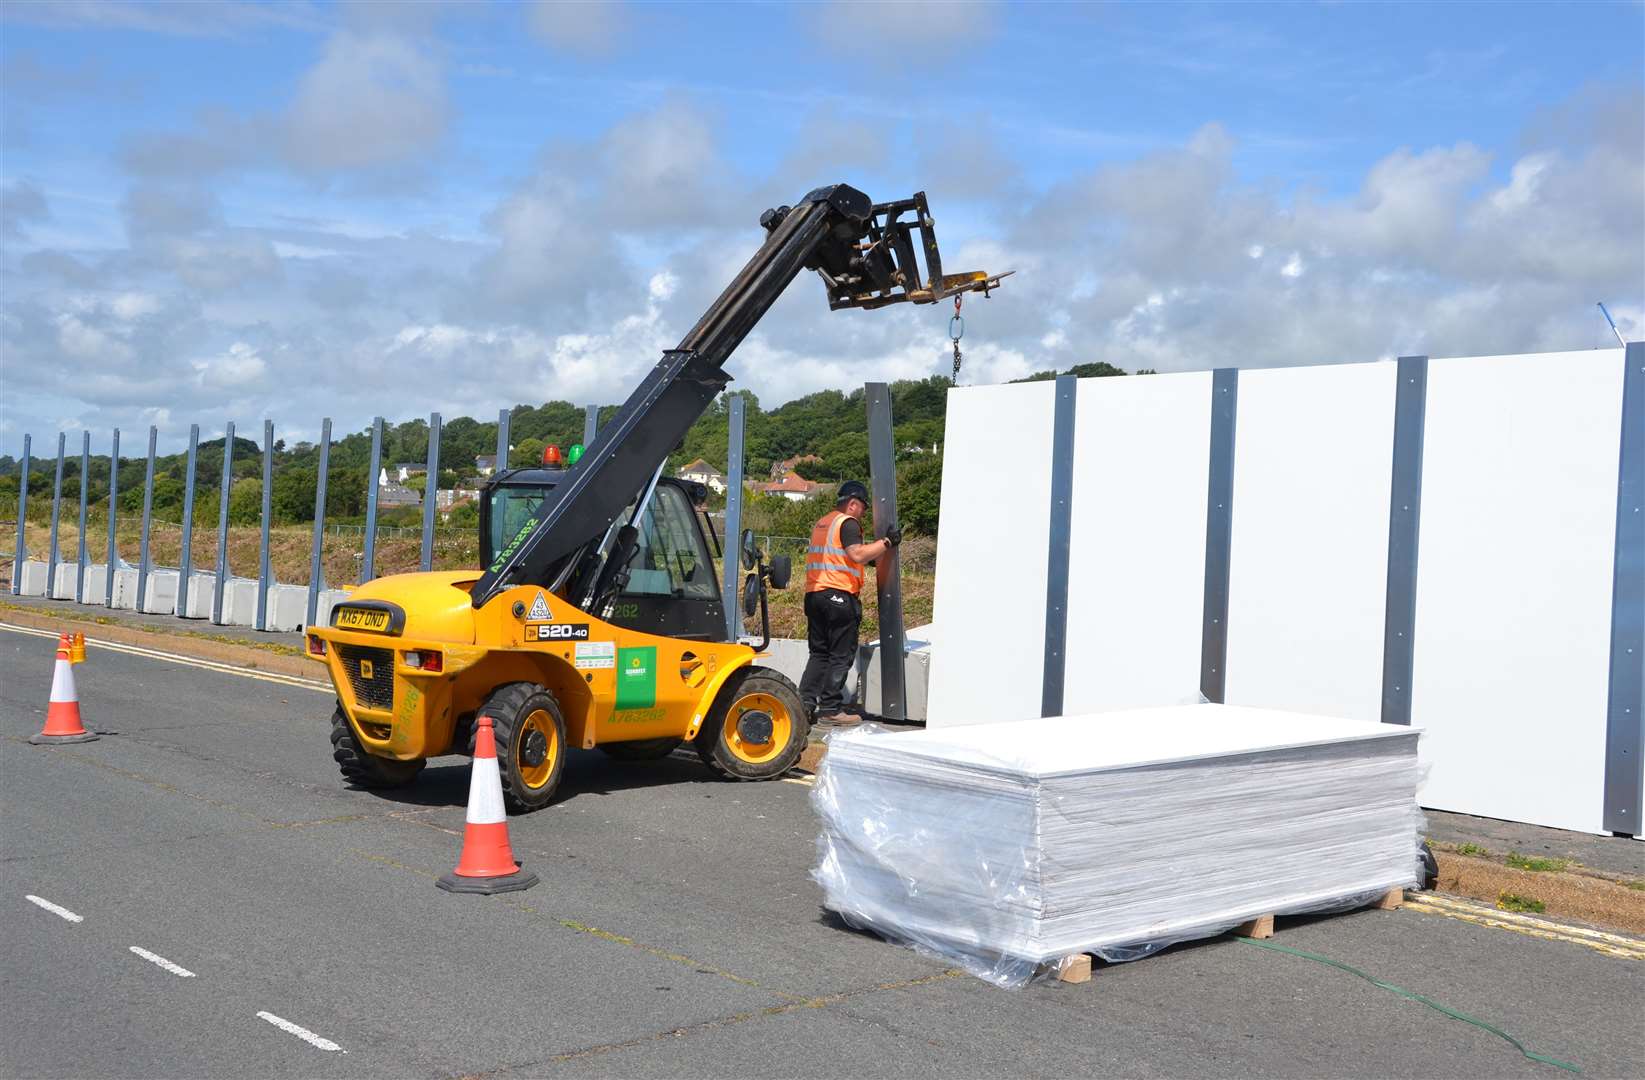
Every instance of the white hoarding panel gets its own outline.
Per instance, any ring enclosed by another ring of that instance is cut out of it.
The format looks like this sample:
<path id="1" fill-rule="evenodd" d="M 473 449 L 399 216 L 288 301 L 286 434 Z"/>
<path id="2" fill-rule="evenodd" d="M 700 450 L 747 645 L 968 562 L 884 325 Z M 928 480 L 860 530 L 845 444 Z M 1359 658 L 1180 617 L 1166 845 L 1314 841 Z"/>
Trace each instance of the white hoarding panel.
<path id="1" fill-rule="evenodd" d="M 1371 721 L 1380 720 L 1389 510 L 1397 367 L 1393 362 L 1241 371 L 1235 441 L 1226 698 L 1228 703 Z"/>
<path id="2" fill-rule="evenodd" d="M 1416 612 L 1413 723 L 1427 730 L 1420 749 L 1429 770 L 1421 801 L 1424 806 L 1564 828 L 1601 832 L 1610 618 L 1623 368 L 1621 349 L 1571 353 L 1434 360 L 1429 366 Z"/>
<path id="3" fill-rule="evenodd" d="M 1039 716 L 1042 691 L 1054 384 L 1049 382 L 955 389 L 949 391 L 943 451 L 943 490 L 933 621 L 943 628 L 942 647 L 933 655 L 928 724 L 937 727 Z"/>
<path id="4" fill-rule="evenodd" d="M 1212 375 L 1207 372 L 1138 377 L 1081 379 L 1078 384 L 1064 710 L 1068 714 L 1198 701 Z"/>

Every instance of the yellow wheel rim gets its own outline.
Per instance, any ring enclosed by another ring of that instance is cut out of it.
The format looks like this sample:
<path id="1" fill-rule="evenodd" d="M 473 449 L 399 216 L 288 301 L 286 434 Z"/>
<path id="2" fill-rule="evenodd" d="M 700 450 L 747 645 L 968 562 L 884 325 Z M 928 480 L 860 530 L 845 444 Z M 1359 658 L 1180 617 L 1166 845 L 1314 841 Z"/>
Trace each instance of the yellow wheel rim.
<path id="1" fill-rule="evenodd" d="M 734 756 L 747 763 L 757 765 L 766 763 L 778 757 L 788 745 L 793 733 L 793 719 L 785 705 L 777 698 L 767 694 L 755 693 L 739 698 L 727 712 L 722 737 L 727 747 Z M 745 715 L 753 712 L 763 713 L 771 719 L 771 731 L 768 741 L 758 742 L 745 739 L 740 730 L 740 722 Z"/>
<path id="2" fill-rule="evenodd" d="M 552 716 L 545 710 L 540 709 L 529 714 L 516 732 L 513 750 L 516 766 L 523 781 L 528 788 L 540 789 L 547 783 L 554 770 L 559 751 L 558 729 Z"/>

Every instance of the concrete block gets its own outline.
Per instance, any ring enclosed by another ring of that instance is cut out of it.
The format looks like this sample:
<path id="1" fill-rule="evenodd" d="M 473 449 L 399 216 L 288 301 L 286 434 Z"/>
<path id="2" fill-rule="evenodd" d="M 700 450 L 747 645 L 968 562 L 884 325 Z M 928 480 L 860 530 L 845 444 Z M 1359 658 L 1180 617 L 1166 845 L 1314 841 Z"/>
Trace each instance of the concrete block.
<path id="1" fill-rule="evenodd" d="M 91 563 L 87 567 L 83 596 L 83 602 L 90 605 L 105 606 L 107 596 L 108 568 L 106 564 Z"/>
<path id="2" fill-rule="evenodd" d="M 225 583 L 225 591 L 222 615 L 222 624 L 229 625 L 251 626 L 255 625 L 258 582 L 254 579 L 231 577 Z"/>
<path id="3" fill-rule="evenodd" d="M 934 646 L 934 628 L 929 625 L 905 630 L 905 716 L 908 721 L 925 722 L 928 712 L 930 663 Z M 859 652 L 855 701 L 871 714 L 878 714 L 882 706 L 881 687 L 882 672 L 880 642 L 876 640 L 862 646 Z"/>
<path id="4" fill-rule="evenodd" d="M 29 559 L 24 562 L 19 575 L 20 593 L 26 596 L 44 596 L 46 592 L 46 584 L 48 565 L 45 561 Z"/>
<path id="5" fill-rule="evenodd" d="M 146 595 L 143 600 L 140 610 L 146 613 L 161 614 L 175 614 L 178 595 L 180 574 L 179 570 L 163 569 L 151 569 L 146 584 Z"/>
<path id="6" fill-rule="evenodd" d="M 52 585 L 51 598 L 72 601 L 75 597 L 75 590 L 78 567 L 78 563 L 59 563 L 56 569 L 56 578 Z"/>
<path id="7" fill-rule="evenodd" d="M 186 598 L 181 610 L 176 613 L 189 619 L 209 619 L 212 614 L 216 578 L 214 573 L 205 571 L 193 571 L 190 575 Z"/>
<path id="8" fill-rule="evenodd" d="M 758 655 L 755 662 L 761 666 L 777 670 L 786 676 L 798 686 L 809 655 L 807 642 L 799 639 L 778 639 L 771 639 L 766 651 Z"/>
<path id="9" fill-rule="evenodd" d="M 115 569 L 113 607 L 118 609 L 137 610 L 137 591 L 138 571 L 135 567 L 121 566 Z"/>
<path id="10" fill-rule="evenodd" d="M 300 630 L 306 618 L 308 591 L 306 586 L 272 584 L 268 593 L 264 629 L 268 631 L 288 632 Z"/>
<path id="11" fill-rule="evenodd" d="M 336 605 L 344 601 L 349 594 L 347 590 L 335 589 L 324 589 L 319 592 L 316 613 L 315 626 L 330 626 L 331 614 Z"/>

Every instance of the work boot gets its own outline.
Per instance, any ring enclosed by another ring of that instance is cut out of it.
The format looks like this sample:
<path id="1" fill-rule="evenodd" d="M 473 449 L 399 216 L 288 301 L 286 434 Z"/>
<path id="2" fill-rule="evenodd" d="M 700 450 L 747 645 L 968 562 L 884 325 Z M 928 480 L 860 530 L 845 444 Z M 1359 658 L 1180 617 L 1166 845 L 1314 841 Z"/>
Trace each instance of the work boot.
<path id="1" fill-rule="evenodd" d="M 819 718 L 820 722 L 824 722 L 836 727 L 844 727 L 853 726 L 860 723 L 862 718 L 856 714 L 842 711 L 833 714 L 824 716 Z"/>

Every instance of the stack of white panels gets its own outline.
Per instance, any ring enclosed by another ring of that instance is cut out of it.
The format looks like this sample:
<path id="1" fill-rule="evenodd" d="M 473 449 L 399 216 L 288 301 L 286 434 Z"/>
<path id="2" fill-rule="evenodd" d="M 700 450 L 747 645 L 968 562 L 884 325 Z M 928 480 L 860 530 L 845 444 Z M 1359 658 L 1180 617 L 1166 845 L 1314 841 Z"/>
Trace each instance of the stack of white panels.
<path id="1" fill-rule="evenodd" d="M 1254 917 L 1353 906 L 1395 887 L 1415 885 L 1422 819 L 1416 803 L 1418 732 L 1411 728 L 1239 707 L 1194 705 L 908 732 L 858 731 L 833 736 L 815 787 L 814 802 L 823 823 L 817 876 L 828 906 L 849 921 L 940 954 L 1002 985 L 1020 982 L 1044 961 L 1079 952 L 1129 960 L 1170 942 L 1217 934 Z"/>

